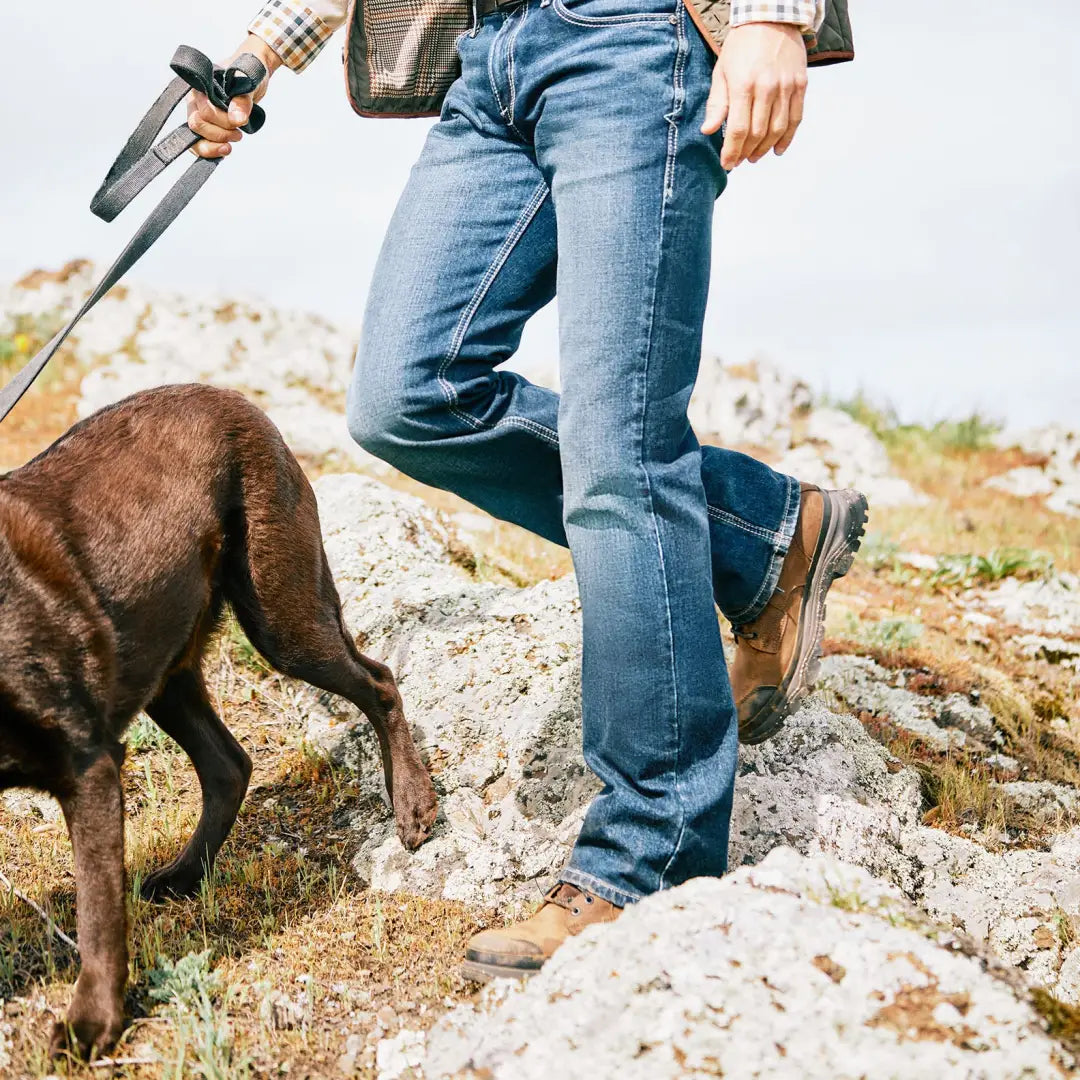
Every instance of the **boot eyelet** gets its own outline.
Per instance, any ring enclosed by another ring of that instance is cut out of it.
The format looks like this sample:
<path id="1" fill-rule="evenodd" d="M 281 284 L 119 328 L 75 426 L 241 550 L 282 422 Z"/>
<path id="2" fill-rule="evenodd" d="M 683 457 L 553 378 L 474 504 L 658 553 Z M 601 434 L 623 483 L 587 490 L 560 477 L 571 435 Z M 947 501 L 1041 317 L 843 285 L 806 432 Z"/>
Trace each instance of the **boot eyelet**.
<path id="1" fill-rule="evenodd" d="M 574 906 L 571 910 L 572 915 L 579 916 L 581 913 L 580 909 Z"/>
<path id="2" fill-rule="evenodd" d="M 585 898 L 585 902 L 588 904 L 592 904 L 593 902 L 593 897 L 586 894 Z"/>

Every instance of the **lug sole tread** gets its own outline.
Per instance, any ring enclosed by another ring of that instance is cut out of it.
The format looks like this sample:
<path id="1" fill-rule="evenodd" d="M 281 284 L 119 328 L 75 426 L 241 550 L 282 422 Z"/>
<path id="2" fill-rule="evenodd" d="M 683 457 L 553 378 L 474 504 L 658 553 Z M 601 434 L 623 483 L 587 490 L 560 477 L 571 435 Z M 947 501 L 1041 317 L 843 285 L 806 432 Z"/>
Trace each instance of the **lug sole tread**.
<path id="1" fill-rule="evenodd" d="M 845 506 L 834 508 L 846 514 L 847 519 L 843 537 L 832 552 L 823 552 L 824 558 L 812 600 L 813 607 L 812 636 L 808 646 L 801 649 L 788 685 L 773 696 L 756 714 L 740 727 L 739 738 L 744 745 L 758 745 L 772 737 L 779 731 L 785 720 L 797 711 L 810 693 L 820 674 L 820 662 L 824 639 L 828 592 L 834 582 L 849 573 L 864 539 L 869 515 L 868 500 L 860 492 L 849 490 L 825 493 L 843 500 Z"/>

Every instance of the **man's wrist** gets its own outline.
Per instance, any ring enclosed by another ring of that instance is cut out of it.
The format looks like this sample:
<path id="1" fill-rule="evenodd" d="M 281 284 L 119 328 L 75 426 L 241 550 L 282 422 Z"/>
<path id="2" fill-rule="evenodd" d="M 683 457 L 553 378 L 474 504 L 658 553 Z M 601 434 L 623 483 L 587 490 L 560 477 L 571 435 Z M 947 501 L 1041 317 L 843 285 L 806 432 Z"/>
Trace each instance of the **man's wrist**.
<path id="1" fill-rule="evenodd" d="M 267 69 L 268 74 L 271 74 L 283 65 L 283 60 L 262 37 L 250 33 L 235 54 L 250 53 L 260 60 Z"/>
<path id="2" fill-rule="evenodd" d="M 827 0 L 732 0 L 730 22 L 732 28 L 748 24 L 764 22 L 795 27 L 807 41 L 813 41 L 824 19 Z"/>
<path id="3" fill-rule="evenodd" d="M 799 38 L 808 49 L 813 47 L 816 43 L 816 36 L 813 31 L 794 23 L 766 19 L 743 22 L 730 28 L 729 34 L 737 30 L 742 30 L 749 27 L 769 27 L 782 31 L 793 39 Z"/>

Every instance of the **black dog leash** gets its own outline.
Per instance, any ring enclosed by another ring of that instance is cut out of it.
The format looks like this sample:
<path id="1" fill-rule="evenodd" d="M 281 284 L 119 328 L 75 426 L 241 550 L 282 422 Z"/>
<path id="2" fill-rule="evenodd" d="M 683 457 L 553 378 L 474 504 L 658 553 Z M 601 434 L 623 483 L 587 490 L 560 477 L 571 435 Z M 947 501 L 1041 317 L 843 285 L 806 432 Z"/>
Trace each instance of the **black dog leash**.
<path id="1" fill-rule="evenodd" d="M 192 89 L 203 92 L 218 108 L 227 109 L 232 97 L 252 93 L 267 75 L 264 65 L 254 55 L 243 53 L 227 68 L 216 67 L 204 54 L 188 46 L 179 46 L 170 65 L 176 75 L 133 132 L 91 202 L 92 213 L 110 222 L 156 177 L 200 139 L 185 123 L 154 144 L 170 115 Z M 73 318 L 0 391 L 0 423 L 30 387 L 75 326 L 161 236 L 210 176 L 221 160 L 197 158 L 147 218 Z M 256 133 L 264 125 L 265 112 L 255 104 L 243 132 Z"/>

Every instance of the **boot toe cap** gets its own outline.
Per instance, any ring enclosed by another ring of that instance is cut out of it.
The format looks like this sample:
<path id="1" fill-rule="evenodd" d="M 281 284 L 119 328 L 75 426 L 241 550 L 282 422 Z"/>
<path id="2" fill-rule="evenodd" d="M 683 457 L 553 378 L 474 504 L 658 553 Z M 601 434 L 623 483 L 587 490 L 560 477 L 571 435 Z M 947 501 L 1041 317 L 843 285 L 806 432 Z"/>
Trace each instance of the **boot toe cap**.
<path id="1" fill-rule="evenodd" d="M 540 969 L 545 958 L 543 950 L 536 942 L 516 937 L 504 930 L 491 929 L 483 931 L 473 936 L 469 941 L 466 952 L 467 959 L 475 963 L 524 969 Z"/>

